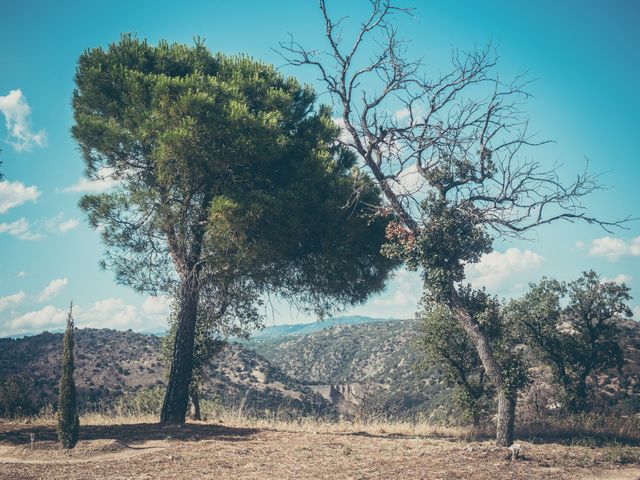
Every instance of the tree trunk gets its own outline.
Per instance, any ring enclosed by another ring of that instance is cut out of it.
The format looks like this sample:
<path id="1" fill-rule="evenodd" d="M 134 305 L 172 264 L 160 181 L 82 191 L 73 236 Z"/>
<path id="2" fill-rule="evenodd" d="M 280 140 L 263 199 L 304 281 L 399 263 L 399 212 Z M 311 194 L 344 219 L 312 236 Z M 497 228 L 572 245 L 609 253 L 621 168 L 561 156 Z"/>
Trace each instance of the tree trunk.
<path id="1" fill-rule="evenodd" d="M 501 446 L 512 446 L 514 439 L 515 415 L 517 397 L 515 393 L 511 393 L 503 391 L 498 391 L 498 409 L 496 427 L 496 443 Z"/>
<path id="2" fill-rule="evenodd" d="M 480 416 L 478 412 L 476 411 L 474 411 L 472 415 L 472 424 L 475 432 L 478 432 L 480 429 Z"/>
<path id="3" fill-rule="evenodd" d="M 585 411 L 587 407 L 588 393 L 587 385 L 586 380 L 587 377 L 585 375 L 581 375 L 577 383 L 575 391 L 575 398 L 574 411 L 571 413 L 581 413 Z"/>
<path id="4" fill-rule="evenodd" d="M 498 413 L 496 425 L 496 445 L 509 447 L 513 443 L 515 416 L 515 394 L 507 390 L 500 366 L 496 359 L 489 341 L 485 333 L 481 330 L 479 325 L 469 313 L 454 288 L 452 286 L 450 301 L 450 306 L 455 318 L 459 321 L 475 347 L 487 376 L 495 388 L 498 394 Z"/>
<path id="5" fill-rule="evenodd" d="M 180 303 L 177 328 L 172 356 L 172 360 L 167 389 L 162 408 L 160 420 L 164 423 L 184 423 L 188 407 L 189 393 L 189 387 L 192 377 L 193 355 L 195 329 L 199 292 L 197 274 L 192 273 L 182 280 L 179 299 Z"/>
<path id="6" fill-rule="evenodd" d="M 199 394 L 197 390 L 198 389 L 193 389 L 190 395 L 192 406 L 192 418 L 195 420 L 200 421 L 201 419 L 201 411 L 200 407 Z"/>

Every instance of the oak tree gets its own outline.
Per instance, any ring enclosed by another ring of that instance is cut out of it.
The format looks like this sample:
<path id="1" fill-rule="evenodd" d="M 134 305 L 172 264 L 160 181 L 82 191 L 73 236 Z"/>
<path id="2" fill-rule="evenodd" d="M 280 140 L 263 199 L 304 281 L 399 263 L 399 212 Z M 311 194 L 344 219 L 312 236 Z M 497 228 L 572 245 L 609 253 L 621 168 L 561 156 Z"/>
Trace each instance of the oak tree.
<path id="1" fill-rule="evenodd" d="M 623 371 L 623 352 L 620 343 L 622 333 L 621 320 L 631 318 L 632 312 L 628 305 L 630 288 L 625 285 L 603 280 L 593 271 L 588 271 L 576 280 L 568 283 L 546 278 L 530 286 L 530 290 L 521 298 L 511 302 L 507 309 L 512 324 L 540 361 L 550 367 L 555 381 L 563 393 L 561 401 L 569 413 L 582 413 L 589 405 L 590 381 L 595 374 L 614 368 Z"/>
<path id="2" fill-rule="evenodd" d="M 473 422 L 474 427 L 479 427 L 482 418 L 487 416 L 492 409 L 496 393 L 486 375 L 476 349 L 460 324 L 453 319 L 451 310 L 445 305 L 438 303 L 424 303 L 416 316 L 420 323 L 418 334 L 415 341 L 415 346 L 421 355 L 418 365 L 424 368 L 434 367 L 443 370 L 445 382 L 454 387 L 454 401 L 465 417 Z M 521 354 L 520 342 L 505 315 L 502 306 L 498 300 L 483 290 L 475 290 L 468 286 L 459 290 L 460 298 L 484 334 L 489 340 L 510 390 L 515 396 L 529 381 L 528 366 Z"/>

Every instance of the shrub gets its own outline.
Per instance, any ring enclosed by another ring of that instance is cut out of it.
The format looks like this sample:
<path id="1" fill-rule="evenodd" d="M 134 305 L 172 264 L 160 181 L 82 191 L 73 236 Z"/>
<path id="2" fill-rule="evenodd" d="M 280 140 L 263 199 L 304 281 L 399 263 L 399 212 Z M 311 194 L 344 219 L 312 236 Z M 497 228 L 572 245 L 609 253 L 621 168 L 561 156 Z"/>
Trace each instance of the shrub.
<path id="1" fill-rule="evenodd" d="M 630 464 L 636 464 L 640 463 L 640 453 L 637 448 L 619 444 L 614 444 L 606 449 L 604 456 L 604 459 L 609 462 L 621 465 Z"/>
<path id="2" fill-rule="evenodd" d="M 25 416 L 35 414 L 35 409 L 30 399 L 30 388 L 28 382 L 22 377 L 18 375 L 9 375 L 1 379 L 0 384 L 0 416 L 10 418 Z"/>
<path id="3" fill-rule="evenodd" d="M 154 386 L 152 387 L 140 390 L 134 394 L 126 393 L 120 397 L 118 399 L 114 406 L 115 413 L 119 415 L 159 415 L 160 413 L 165 392 L 164 386 Z"/>

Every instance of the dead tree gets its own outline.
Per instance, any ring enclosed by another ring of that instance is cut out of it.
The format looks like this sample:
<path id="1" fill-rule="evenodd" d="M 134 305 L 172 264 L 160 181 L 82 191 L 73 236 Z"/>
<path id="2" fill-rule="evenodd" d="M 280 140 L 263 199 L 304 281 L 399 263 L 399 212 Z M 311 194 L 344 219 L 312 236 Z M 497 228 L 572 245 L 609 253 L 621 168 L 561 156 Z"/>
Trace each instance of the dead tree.
<path id="1" fill-rule="evenodd" d="M 487 376 L 496 389 L 498 402 L 497 444 L 507 446 L 513 443 L 514 418 L 516 393 L 503 373 L 487 337 L 458 294 L 465 264 L 478 262 L 482 255 L 491 251 L 494 237 L 521 236 L 533 228 L 556 221 L 584 221 L 601 226 L 607 231 L 629 219 L 608 222 L 589 216 L 581 202 L 582 198 L 600 187 L 597 176 L 585 169 L 568 184 L 563 183 L 557 173 L 558 164 L 546 167 L 537 161 L 524 159 L 519 155 L 524 148 L 545 144 L 528 133 L 526 117 L 521 110 L 522 101 L 528 97 L 526 80 L 521 77 L 505 83 L 494 73 L 497 59 L 493 46 L 469 52 L 453 52 L 451 71 L 436 78 L 425 77 L 423 63 L 408 59 L 406 44 L 400 39 L 393 18 L 410 10 L 394 6 L 390 0 L 369 0 L 370 12 L 348 42 L 341 27 L 347 17 L 334 20 L 328 11 L 325 0 L 320 0 L 327 50 L 309 50 L 292 39 L 280 44 L 280 53 L 291 66 L 313 66 L 332 98 L 340 126 L 344 131 L 339 140 L 358 155 L 362 167 L 373 176 L 386 199 L 386 204 L 379 209 L 380 216 L 392 213 L 395 219 L 388 228 L 389 253 L 404 258 L 408 266 L 423 273 L 425 291 L 435 301 L 447 305 L 464 329 L 477 350 Z"/>

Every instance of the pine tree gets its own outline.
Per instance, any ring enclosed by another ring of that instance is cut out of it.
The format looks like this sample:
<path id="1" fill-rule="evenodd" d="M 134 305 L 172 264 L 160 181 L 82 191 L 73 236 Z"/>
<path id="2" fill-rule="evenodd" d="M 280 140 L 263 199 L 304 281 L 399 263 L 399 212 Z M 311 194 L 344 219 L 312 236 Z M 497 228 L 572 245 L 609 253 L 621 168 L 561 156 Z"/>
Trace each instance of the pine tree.
<path id="1" fill-rule="evenodd" d="M 76 444 L 78 440 L 79 430 L 79 419 L 77 413 L 77 408 L 76 389 L 73 377 L 74 369 L 74 360 L 73 356 L 74 344 L 74 324 L 72 314 L 72 310 L 73 304 L 71 304 L 67 320 L 67 326 L 64 336 L 62 362 L 62 372 L 60 384 L 58 404 L 57 427 L 58 438 L 63 448 L 68 449 L 73 448 Z"/>

